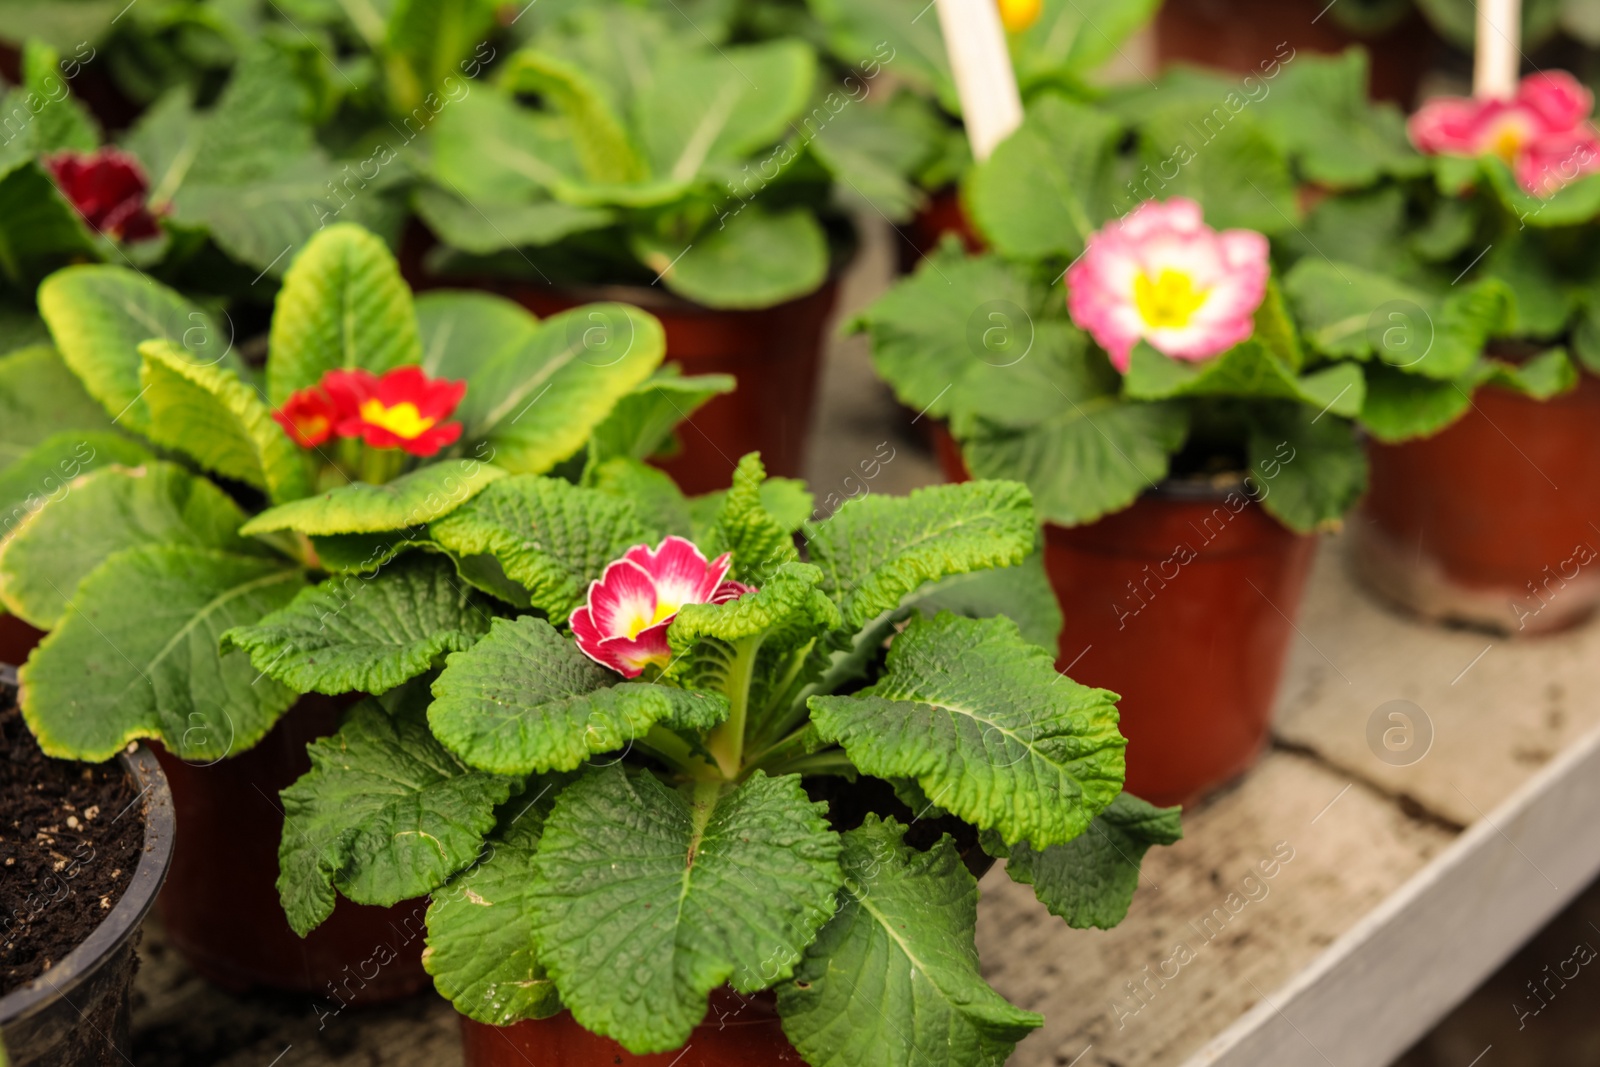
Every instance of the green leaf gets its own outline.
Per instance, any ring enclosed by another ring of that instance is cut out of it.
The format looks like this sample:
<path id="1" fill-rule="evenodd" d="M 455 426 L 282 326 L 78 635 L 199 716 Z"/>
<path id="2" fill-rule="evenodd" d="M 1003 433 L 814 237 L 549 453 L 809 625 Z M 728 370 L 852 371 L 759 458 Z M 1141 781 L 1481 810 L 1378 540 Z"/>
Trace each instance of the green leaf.
<path id="1" fill-rule="evenodd" d="M 0 357 L 0 471 L 18 460 L 50 436 L 62 431 L 111 432 L 112 426 L 106 413 L 85 391 L 54 348 L 47 343 L 16 349 Z"/>
<path id="2" fill-rule="evenodd" d="M 420 548 L 437 552 L 440 548 L 428 538 L 425 528 L 415 528 L 379 533 L 322 535 L 311 538 L 321 569 L 336 574 L 373 574 L 386 564 L 409 549 Z"/>
<path id="3" fill-rule="evenodd" d="M 487 0 L 397 0 L 388 11 L 383 50 L 394 110 L 408 113 L 423 105 L 430 94 L 451 88 L 450 80 L 462 77 L 466 59 L 478 43 L 486 40 L 495 23 L 495 5 Z"/>
<path id="4" fill-rule="evenodd" d="M 1472 162 L 1476 169 L 1488 179 L 1488 183 L 1504 207 L 1518 219 L 1519 228 L 1525 226 L 1546 229 L 1580 225 L 1590 222 L 1600 213 L 1600 181 L 1591 173 L 1554 189 L 1546 197 L 1526 192 L 1505 162 L 1491 155 Z"/>
<path id="5" fill-rule="evenodd" d="M 668 672 L 669 677 L 696 677 L 704 683 L 706 667 L 720 674 L 727 670 L 725 646 L 758 637 L 763 647 L 776 651 L 790 650 L 839 627 L 842 621 L 830 598 L 818 587 L 822 582 L 822 572 L 809 564 L 789 563 L 767 573 L 759 590 L 722 604 L 684 604 L 669 627 L 667 637 L 673 653 L 673 669 Z M 719 644 L 710 654 L 710 664 L 699 663 L 689 652 L 708 638 Z M 712 684 L 697 684 L 694 688 L 713 688 Z"/>
<path id="6" fill-rule="evenodd" d="M 1233 91 L 1218 101 L 1176 103 L 1147 117 L 1139 129 L 1139 160 L 1145 167 L 1134 179 L 1137 195 L 1130 196 L 1130 207 L 1153 195 L 1163 199 L 1184 195 L 1203 205 L 1207 224 L 1218 229 L 1244 227 L 1274 236 L 1292 228 L 1297 214 L 1295 184 L 1287 159 L 1257 121 L 1245 109 L 1250 101 Z"/>
<path id="7" fill-rule="evenodd" d="M 539 326 L 538 319 L 515 302 L 494 294 L 469 290 L 433 290 L 417 295 L 415 309 L 421 346 L 421 368 L 432 377 L 471 381 L 484 366 L 512 359 L 529 343 Z M 471 387 L 454 415 L 470 425 L 479 422 L 496 399 L 485 394 L 475 395 Z"/>
<path id="8" fill-rule="evenodd" d="M 1025 261 L 1057 256 L 1069 259 L 1083 252 L 1085 239 L 1113 213 L 1113 163 L 1116 146 L 1123 133 L 1120 123 L 1106 112 L 1051 94 L 1031 101 L 1022 125 L 973 171 L 967 200 L 978 228 L 998 252 L 1007 257 Z"/>
<path id="9" fill-rule="evenodd" d="M 1552 349 L 1518 366 L 1496 360 L 1480 359 L 1460 379 L 1442 382 L 1418 377 L 1376 364 L 1368 368 L 1368 395 L 1359 421 L 1376 439 L 1390 444 L 1435 434 L 1466 413 L 1476 388 L 1489 383 L 1542 400 L 1574 387 L 1579 374 L 1563 349 Z"/>
<path id="10" fill-rule="evenodd" d="M 469 389 L 460 413 L 466 441 L 484 441 L 493 451 L 489 459 L 515 474 L 541 474 L 578 452 L 619 401 L 645 382 L 663 361 L 666 341 L 659 321 L 645 312 L 620 304 L 591 304 L 545 319 L 521 345 L 497 346 L 494 356 L 486 359 L 468 376 Z"/>
<path id="11" fill-rule="evenodd" d="M 215 485 L 170 463 L 155 461 L 136 467 L 102 467 L 73 480 L 63 495 L 19 525 L 0 545 L 0 599 L 7 609 L 42 630 L 58 627 L 68 610 L 68 602 L 82 579 L 108 557 L 121 550 L 147 544 L 185 545 L 247 555 L 266 555 L 264 547 L 239 537 L 236 531 L 245 518 L 238 506 Z"/>
<path id="12" fill-rule="evenodd" d="M 281 407 L 294 392 L 317 385 L 329 370 L 362 368 L 378 375 L 396 367 L 421 363 L 422 352 L 410 293 L 388 248 L 375 236 L 356 225 L 341 222 L 320 231 L 298 252 L 284 277 L 272 318 L 267 376 L 268 397 L 273 407 Z"/>
<path id="13" fill-rule="evenodd" d="M 542 116 L 517 104 L 514 100 L 495 92 L 473 92 L 441 111 L 430 131 L 433 150 L 432 173 L 454 197 L 483 206 L 525 204 L 531 200 L 547 201 L 548 190 L 579 179 L 582 169 L 562 119 Z M 586 205 L 582 210 L 605 210 Z"/>
<path id="14" fill-rule="evenodd" d="M 81 475 L 113 463 L 135 465 L 151 458 L 151 453 L 138 443 L 114 433 L 67 431 L 47 438 L 20 459 L 0 471 L 0 540 L 6 538 L 30 516 L 51 501 L 58 500 L 70 492 L 70 483 Z"/>
<path id="15" fill-rule="evenodd" d="M 583 602 L 589 583 L 599 578 L 607 565 L 650 537 L 630 502 L 552 478 L 520 474 L 502 481 L 430 528 L 435 541 L 463 562 L 481 556 L 493 557 L 501 574 L 516 586 L 509 591 L 500 583 L 480 587 L 504 599 L 509 594 L 519 606 L 536 608 L 563 624 L 572 610 Z M 464 570 L 471 580 L 475 571 Z"/>
<path id="16" fill-rule="evenodd" d="M 313 483 L 305 454 L 273 420 L 265 403 L 233 370 L 193 362 L 191 354 L 167 341 L 156 340 L 140 345 L 144 402 L 152 418 L 146 432 L 155 443 L 182 452 L 205 469 L 264 490 L 273 501 L 295 500 L 312 491 Z"/>
<path id="17" fill-rule="evenodd" d="M 39 39 L 30 39 L 24 45 L 22 59 L 22 87 L 46 101 L 33 117 L 29 130 L 35 152 L 48 153 L 64 150 L 91 152 L 99 147 L 100 139 L 93 120 L 80 102 L 72 96 L 63 74 L 59 51 Z M 15 114 L 7 108 L 8 119 Z"/>
<path id="18" fill-rule="evenodd" d="M 871 334 L 873 363 L 903 404 L 934 418 L 947 418 L 974 408 L 1014 410 L 1008 386 L 1028 364 L 1039 335 L 1036 321 L 1025 308 L 1032 304 L 1028 282 L 1018 267 L 992 255 L 969 257 L 956 245 L 945 245 L 851 322 L 851 328 Z M 993 404 L 973 399 L 995 396 Z M 1050 402 L 1049 389 L 1040 400 Z"/>
<path id="19" fill-rule="evenodd" d="M 1305 534 L 1337 523 L 1355 504 L 1368 485 L 1366 454 L 1350 423 L 1329 412 L 1313 414 L 1309 407 L 1261 404 L 1250 413 L 1247 457 L 1258 488 L 1252 495 L 1290 530 Z"/>
<path id="20" fill-rule="evenodd" d="M 802 480 L 769 476 L 760 486 L 761 506 L 784 531 L 790 533 L 798 532 L 808 519 L 815 517 L 816 501 Z M 696 535 L 690 539 L 699 543 L 711 536 L 710 531 L 721 513 L 728 494 L 726 489 L 689 498 L 688 505 Z M 871 464 L 864 461 L 863 471 Z"/>
<path id="21" fill-rule="evenodd" d="M 18 165 L 0 159 L 0 277 L 16 288 L 25 291 L 52 270 L 73 261 L 98 258 L 99 251 L 93 234 L 39 163 L 29 158 Z M 6 116 L 14 115 L 19 106 L 16 93 L 0 98 Z"/>
<path id="22" fill-rule="evenodd" d="M 419 553 L 394 561 L 369 578 L 342 576 L 301 591 L 290 604 L 255 623 L 230 630 L 222 636 L 221 650 L 245 649 L 258 670 L 301 692 L 381 694 L 429 670 L 449 652 L 466 650 L 488 631 L 496 608 L 488 600 L 460 583 L 449 561 Z"/>
<path id="23" fill-rule="evenodd" d="M 185 760 L 214 760 L 252 747 L 298 696 L 270 678 L 260 678 L 245 654 L 218 655 L 220 634 L 234 626 L 253 621 L 287 603 L 305 583 L 300 569 L 278 561 L 199 548 L 161 544 L 126 549 L 107 558 L 83 579 L 73 597 L 71 613 L 40 644 L 21 671 L 23 712 L 43 751 L 56 757 L 95 761 L 109 759 L 126 743 L 144 737 L 158 738 L 168 750 Z"/>
<path id="24" fill-rule="evenodd" d="M 585 469 L 585 484 L 603 493 L 632 504 L 642 526 L 648 533 L 645 540 L 656 545 L 664 537 L 674 534 L 693 541 L 696 524 L 691 503 L 666 472 L 636 460 L 618 457 Z"/>
<path id="25" fill-rule="evenodd" d="M 617 216 L 606 208 L 575 205 L 549 199 L 503 202 L 465 199 L 453 192 L 426 186 L 415 191 L 413 201 L 418 217 L 449 247 L 480 255 L 529 246 L 551 245 L 573 235 L 600 229 L 612 224 Z"/>
<path id="26" fill-rule="evenodd" d="M 923 585 L 949 576 L 1020 564 L 1034 549 L 1035 525 L 1031 497 L 1025 487 L 1013 482 L 971 482 L 958 485 L 924 487 L 903 498 L 870 495 L 844 504 L 832 517 L 808 531 L 810 559 L 824 572 L 823 589 L 839 606 L 847 626 L 857 630 L 881 613 L 897 608 L 905 596 Z"/>
<path id="27" fill-rule="evenodd" d="M 1055 654 L 1063 622 L 1062 610 L 1045 572 L 1043 552 L 1036 551 L 1019 565 L 991 570 L 980 570 L 948 577 L 925 587 L 910 596 L 907 601 L 928 617 L 945 610 L 971 618 L 982 618 L 1003 615 L 1015 622 L 1026 640 Z"/>
<path id="28" fill-rule="evenodd" d="M 1510 291 L 1512 301 L 1511 320 L 1506 327 L 1510 335 L 1521 339 L 1558 338 L 1565 333 L 1579 303 L 1581 290 L 1574 285 L 1553 242 L 1537 231 L 1527 231 L 1497 240 L 1481 260 L 1481 273 L 1503 283 Z"/>
<path id="29" fill-rule="evenodd" d="M 1045 0 L 1035 22 L 1012 40 L 1013 59 L 1019 80 L 1025 87 L 1036 81 L 1048 82 L 1066 75 L 1086 76 L 1121 53 L 1120 46 L 1148 22 L 1159 5 L 1159 0 Z"/>
<path id="30" fill-rule="evenodd" d="M 1365 387 L 1360 367 L 1344 362 L 1303 377 L 1296 376 L 1291 367 L 1268 351 L 1264 343 L 1252 338 L 1213 358 L 1198 362 L 1168 358 L 1142 341 L 1135 347 L 1125 381 L 1125 394 L 1132 399 L 1157 400 L 1189 396 L 1220 396 L 1268 400 L 1291 400 L 1345 416 L 1353 416 L 1360 411 Z"/>
<path id="31" fill-rule="evenodd" d="M 347 712 L 337 733 L 309 744 L 311 769 L 281 793 L 286 818 L 279 850 L 278 891 L 291 925 L 302 938 L 333 913 L 336 889 L 356 903 L 386 906 L 433 891 L 477 858 L 485 835 L 494 825 L 494 809 L 520 786 L 515 779 L 475 772 L 452 757 L 430 736 L 420 701 L 407 701 L 393 716 L 374 700 L 365 700 Z"/>
<path id="32" fill-rule="evenodd" d="M 733 476 L 732 486 L 723 497 L 716 516 L 701 542 L 712 557 L 729 551 L 732 555 L 729 577 L 735 580 L 760 585 L 778 568 L 799 558 L 791 532 L 766 511 L 761 492 L 765 471 L 757 453 L 751 453 L 741 458 Z"/>
<path id="33" fill-rule="evenodd" d="M 80 265 L 56 272 L 39 285 L 38 304 L 64 361 L 88 391 L 119 423 L 138 433 L 150 431 L 150 414 L 142 399 L 140 343 L 161 338 L 184 350 L 193 363 L 237 368 L 239 362 L 229 351 L 233 338 L 222 333 L 212 318 L 174 291 L 133 270 L 118 266 Z"/>
<path id="34" fill-rule="evenodd" d="M 1122 787 L 1125 741 L 1117 731 L 1116 694 L 1079 685 L 1053 670 L 1054 654 L 1024 641 L 1015 623 L 1003 618 L 973 621 L 944 613 L 931 620 L 915 616 L 890 647 L 885 673 L 875 684 L 851 696 L 810 697 L 812 721 L 824 739 L 841 743 L 858 769 L 875 777 L 914 777 L 935 804 L 978 826 L 997 830 L 1009 845 L 1025 839 L 1037 847 L 1065 842 L 1084 832 L 1093 818 L 1113 800 Z"/>
<path id="35" fill-rule="evenodd" d="M 498 827 L 485 843 L 485 855 L 432 894 L 427 914 L 428 938 L 422 961 L 441 995 L 450 1000 L 458 1012 L 489 1026 L 509 1026 L 524 1019 L 549 1017 L 561 1009 L 558 993 L 533 951 L 535 912 L 532 889 L 538 843 L 560 785 L 554 780 L 534 780 L 523 795 L 504 806 Z"/>
<path id="36" fill-rule="evenodd" d="M 455 511 L 507 472 L 500 468 L 474 459 L 446 460 L 420 468 L 382 485 L 356 482 L 268 509 L 247 522 L 241 532 L 252 535 L 288 530 L 311 535 L 358 533 L 385 533 L 422 525 Z"/>
<path id="37" fill-rule="evenodd" d="M 1111 929 L 1125 918 L 1138 884 L 1140 864 L 1147 850 L 1154 845 L 1172 845 L 1182 838 L 1181 807 L 1157 808 L 1128 793 L 1121 793 L 1094 821 L 1087 832 L 1072 841 L 1036 850 L 1023 842 L 1008 851 L 1006 871 L 1015 881 L 1033 886 L 1037 897 L 1051 912 L 1075 928 Z"/>
<path id="38" fill-rule="evenodd" d="M 663 50 L 650 80 L 650 90 L 635 96 L 633 124 L 654 175 L 684 182 L 698 177 L 709 163 L 740 160 L 783 138 L 808 101 L 817 72 L 816 54 L 801 40 L 791 39 L 717 49 L 677 48 Z"/>
<path id="39" fill-rule="evenodd" d="M 711 399 L 734 391 L 737 381 L 730 375 L 714 374 L 685 377 L 677 374 L 674 364 L 650 378 L 618 400 L 611 413 L 595 429 L 590 439 L 589 462 L 592 467 L 615 457 L 644 460 L 660 452 L 668 444 L 677 425 L 688 420 Z"/>
<path id="40" fill-rule="evenodd" d="M 889 67 L 921 94 L 936 95 L 945 110 L 954 115 L 960 113 L 960 101 L 951 72 L 945 45 L 937 18 L 917 18 L 920 9 L 915 0 L 809 0 L 808 6 L 822 24 L 833 56 L 845 66 L 869 68 Z"/>
<path id="41" fill-rule="evenodd" d="M 649 774 L 632 777 L 617 765 L 591 772 L 560 794 L 546 823 L 535 870 L 536 945 L 568 1008 L 584 1028 L 613 1038 L 635 1055 L 679 1049 L 706 1014 L 708 992 L 726 983 L 739 992 L 755 992 L 789 976 L 803 950 L 836 908 L 839 839 L 822 816 L 826 806 L 809 802 L 796 775 L 772 779 L 758 772 L 737 787 L 706 783 L 674 791 Z"/>
<path id="42" fill-rule="evenodd" d="M 931 103 L 909 92 L 899 92 L 882 105 L 855 106 L 838 88 L 820 97 L 805 120 L 806 131 L 816 130 L 807 147 L 834 176 L 836 196 L 843 206 L 872 208 L 896 224 L 910 220 L 925 197 L 914 181 L 918 171 L 936 156 L 947 128 Z M 812 122 L 817 115 L 826 115 L 826 121 Z"/>
<path id="43" fill-rule="evenodd" d="M 612 109 L 604 93 L 582 68 L 561 58 L 527 48 L 513 55 L 499 77 L 499 87 L 508 93 L 536 93 L 567 118 L 567 127 L 587 177 L 594 182 L 615 183 L 639 182 L 648 177 L 648 168 L 635 148 L 619 116 Z"/>
<path id="44" fill-rule="evenodd" d="M 1490 336 L 1499 336 L 1510 326 L 1512 310 L 1511 292 L 1499 280 L 1483 279 L 1451 288 L 1439 297 L 1384 275 L 1308 257 L 1289 270 L 1284 286 L 1310 348 L 1330 358 L 1378 359 L 1414 374 L 1439 380 L 1456 379 L 1476 362 Z"/>
<path id="45" fill-rule="evenodd" d="M 777 212 L 747 205 L 690 240 L 639 232 L 632 233 L 633 252 L 670 290 L 692 301 L 716 309 L 763 309 L 813 292 L 825 282 L 828 270 L 827 238 L 812 211 L 796 208 Z"/>
<path id="46" fill-rule="evenodd" d="M 786 1034 L 811 1067 L 852 1067 L 868 1063 L 890 1067 L 961 1067 L 1003 1063 L 1017 1042 L 1044 1023 L 1041 1016 L 1012 1007 L 982 979 L 974 940 L 979 889 L 948 836 L 924 853 L 903 844 L 901 825 L 869 814 L 864 825 L 845 834 L 840 860 L 844 876 L 837 913 L 808 948 L 792 982 L 778 988 L 778 1005 Z"/>
<path id="47" fill-rule="evenodd" d="M 708 729 L 727 715 L 727 703 L 719 696 L 635 681 L 616 684 L 621 676 L 586 657 L 571 638 L 563 636 L 541 618 L 523 615 L 513 620 L 496 619 L 487 636 L 466 651 L 453 654 L 433 686 L 435 700 L 429 712 L 430 726 L 443 744 L 473 767 L 508 774 L 573 770 L 595 754 L 627 748 L 658 721 L 688 729 Z"/>
<path id="48" fill-rule="evenodd" d="M 1429 163 L 1412 148 L 1406 136 L 1403 114 L 1391 104 L 1369 102 L 1367 54 L 1354 46 L 1338 56 L 1296 55 L 1284 65 L 1266 93 L 1254 105 L 1261 119 L 1308 180 L 1331 187 L 1365 187 L 1386 175 L 1413 177 L 1425 174 Z"/>

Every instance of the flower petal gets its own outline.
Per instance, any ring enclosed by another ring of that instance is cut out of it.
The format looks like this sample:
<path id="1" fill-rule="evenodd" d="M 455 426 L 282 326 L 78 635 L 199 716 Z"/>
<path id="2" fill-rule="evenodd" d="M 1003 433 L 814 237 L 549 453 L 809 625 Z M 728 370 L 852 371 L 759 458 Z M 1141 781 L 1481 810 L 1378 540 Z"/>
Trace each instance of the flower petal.
<path id="1" fill-rule="evenodd" d="M 1566 132 L 1587 120 L 1592 113 L 1594 104 L 1593 94 L 1569 72 L 1558 70 L 1550 70 L 1528 75 L 1520 84 L 1515 101 L 1539 117 L 1546 132 Z"/>
<path id="2" fill-rule="evenodd" d="M 632 638 L 655 623 L 658 604 L 655 581 L 644 568 L 632 560 L 625 558 L 608 565 L 600 580 L 590 585 L 588 603 L 594 625 L 604 638 L 625 637 Z"/>

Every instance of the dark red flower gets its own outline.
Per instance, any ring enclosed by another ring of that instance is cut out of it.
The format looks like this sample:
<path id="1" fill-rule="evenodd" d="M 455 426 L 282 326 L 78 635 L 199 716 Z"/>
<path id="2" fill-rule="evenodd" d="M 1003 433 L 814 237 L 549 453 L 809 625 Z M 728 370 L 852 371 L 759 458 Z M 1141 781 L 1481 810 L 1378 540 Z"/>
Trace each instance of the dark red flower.
<path id="1" fill-rule="evenodd" d="M 341 418 L 341 414 L 334 402 L 321 386 L 299 390 L 292 394 L 281 408 L 273 412 L 272 416 L 298 446 L 310 448 L 322 444 L 334 434 Z"/>
<path id="2" fill-rule="evenodd" d="M 420 367 L 406 366 L 389 371 L 380 378 L 363 369 L 329 371 L 321 383 L 341 415 L 335 429 L 340 436 L 361 438 L 367 445 L 377 448 L 400 448 L 417 457 L 429 457 L 458 440 L 463 430 L 460 422 L 445 422 L 466 393 L 467 383 L 430 378 Z"/>
<path id="3" fill-rule="evenodd" d="M 93 153 L 62 152 L 46 157 L 45 162 L 62 192 L 92 228 L 115 239 L 133 241 L 151 238 L 160 234 L 155 218 L 147 208 L 148 180 L 135 157 L 108 146 Z"/>

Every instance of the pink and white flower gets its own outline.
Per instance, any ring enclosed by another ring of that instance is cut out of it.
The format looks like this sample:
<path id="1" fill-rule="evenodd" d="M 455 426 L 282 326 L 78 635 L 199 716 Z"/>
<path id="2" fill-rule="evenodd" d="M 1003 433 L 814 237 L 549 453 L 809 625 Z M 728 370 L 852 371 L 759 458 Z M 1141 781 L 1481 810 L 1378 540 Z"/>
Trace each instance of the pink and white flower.
<path id="1" fill-rule="evenodd" d="M 731 564 L 731 553 L 724 553 L 709 563 L 695 545 L 682 537 L 668 536 L 654 550 L 644 543 L 630 548 L 622 558 L 609 564 L 600 579 L 591 583 L 585 605 L 573 610 L 568 622 L 581 651 L 591 659 L 632 679 L 639 676 L 649 666 L 665 667 L 671 660 L 666 631 L 682 607 L 689 604 L 725 603 L 755 590 L 741 583 L 724 579 Z"/>
<path id="2" fill-rule="evenodd" d="M 1112 222 L 1090 236 L 1084 253 L 1066 272 L 1068 310 L 1074 322 L 1093 336 L 1121 372 L 1128 371 L 1133 348 L 1141 339 L 1171 358 L 1199 361 L 1216 355 L 1249 337 L 1254 331 L 1254 314 L 1264 298 L 1269 271 L 1267 238 L 1257 232 L 1239 229 L 1218 232 L 1205 225 L 1199 205 L 1190 199 L 1174 198 L 1165 202 L 1147 201 L 1125 217 Z"/>
<path id="3" fill-rule="evenodd" d="M 1594 105 L 1593 94 L 1565 71 L 1547 71 L 1524 78 L 1512 100 L 1447 97 L 1428 101 L 1408 120 L 1408 132 L 1413 145 L 1423 153 L 1470 156 L 1497 155 L 1512 167 L 1519 184 L 1528 192 L 1545 197 L 1582 174 L 1600 167 L 1600 141 L 1590 120 Z"/>

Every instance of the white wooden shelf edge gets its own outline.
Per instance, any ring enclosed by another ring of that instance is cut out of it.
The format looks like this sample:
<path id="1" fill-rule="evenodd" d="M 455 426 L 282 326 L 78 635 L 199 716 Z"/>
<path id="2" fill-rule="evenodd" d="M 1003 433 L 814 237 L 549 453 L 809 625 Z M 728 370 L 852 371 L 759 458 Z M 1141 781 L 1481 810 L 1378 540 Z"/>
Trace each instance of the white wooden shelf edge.
<path id="1" fill-rule="evenodd" d="M 1483 981 L 1600 872 L 1600 729 L 1595 729 L 1546 765 L 1494 810 L 1478 820 L 1395 893 L 1330 946 L 1310 966 L 1260 1002 L 1190 1058 L 1183 1067 L 1280 1067 L 1284 1064 L 1326 1064 L 1330 1067 L 1381 1067 L 1392 1062 Z"/>

